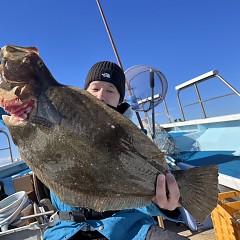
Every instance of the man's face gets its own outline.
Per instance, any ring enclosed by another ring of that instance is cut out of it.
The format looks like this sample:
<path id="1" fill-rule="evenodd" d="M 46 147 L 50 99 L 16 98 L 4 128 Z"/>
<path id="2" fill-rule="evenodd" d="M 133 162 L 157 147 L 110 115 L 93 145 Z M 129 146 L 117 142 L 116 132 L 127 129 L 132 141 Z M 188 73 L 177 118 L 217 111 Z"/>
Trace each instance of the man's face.
<path id="1" fill-rule="evenodd" d="M 101 81 L 94 81 L 90 83 L 87 89 L 87 91 L 100 100 L 105 103 L 114 107 L 117 107 L 118 104 L 120 99 L 120 95 L 116 87 L 112 84 L 107 82 Z"/>

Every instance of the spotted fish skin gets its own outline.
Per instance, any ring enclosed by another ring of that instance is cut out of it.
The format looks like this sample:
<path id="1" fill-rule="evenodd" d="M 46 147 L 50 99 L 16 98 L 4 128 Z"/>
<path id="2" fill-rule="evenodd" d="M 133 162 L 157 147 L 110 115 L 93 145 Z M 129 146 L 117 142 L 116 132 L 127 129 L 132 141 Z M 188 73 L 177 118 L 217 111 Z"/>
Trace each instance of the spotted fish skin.
<path id="1" fill-rule="evenodd" d="M 48 187 L 65 203 L 69 205 L 92 208 L 98 211 L 127 209 L 140 207 L 150 204 L 155 192 L 156 177 L 160 172 L 165 173 L 165 156 L 149 138 L 143 134 L 139 128 L 129 120 L 88 93 L 77 88 L 63 85 L 56 81 L 40 57 L 36 48 L 27 48 L 8 45 L 1 49 L 2 63 L 0 70 L 0 103 L 12 116 L 3 118 L 10 131 L 13 141 L 17 145 L 22 158 L 44 184 Z M 217 167 L 205 167 L 197 169 L 173 172 L 179 185 L 183 206 L 186 202 L 186 208 L 191 210 L 191 214 L 199 220 L 203 220 L 217 204 Z M 194 209 L 200 201 L 206 202 L 203 209 Z M 22 113 L 25 106 L 27 106 L 26 115 L 21 114 L 21 119 L 17 116 L 18 111 Z M 191 202 L 191 198 L 196 193 L 196 202 Z M 210 181 L 211 185 L 206 184 L 205 177 Z M 211 196 L 206 197 L 206 190 Z"/>

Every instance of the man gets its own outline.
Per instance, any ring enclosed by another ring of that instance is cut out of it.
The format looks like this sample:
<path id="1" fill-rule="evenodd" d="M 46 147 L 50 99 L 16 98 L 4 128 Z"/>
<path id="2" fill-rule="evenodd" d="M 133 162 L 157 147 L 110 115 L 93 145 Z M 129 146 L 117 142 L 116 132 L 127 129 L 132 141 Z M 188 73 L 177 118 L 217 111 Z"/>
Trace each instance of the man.
<path id="1" fill-rule="evenodd" d="M 113 107 L 117 110 L 124 115 L 126 115 L 121 109 L 127 110 L 122 107 L 125 93 L 125 77 L 124 73 L 119 66 L 111 62 L 103 61 L 105 62 L 99 62 L 92 66 L 88 74 L 85 82 L 84 89 L 90 93 L 104 103 Z M 154 200 L 160 208 L 164 208 L 169 210 L 173 210 L 178 206 L 178 202 L 180 195 L 178 187 L 173 175 L 169 172 L 166 176 L 162 174 L 159 175 L 157 181 L 156 196 Z M 169 193 L 167 198 L 166 191 L 166 182 L 167 184 L 167 188 Z"/>
<path id="2" fill-rule="evenodd" d="M 178 207 L 180 194 L 175 178 L 170 172 L 165 175 L 161 174 L 157 177 L 156 194 L 151 205 L 142 208 L 126 210 L 112 212 L 110 211 L 99 213 L 91 209 L 75 208 L 62 203 L 52 192 L 51 199 L 54 206 L 61 212 L 79 211 L 84 212 L 87 221 L 76 221 L 77 217 L 72 219 L 72 221 L 68 221 L 59 215 L 59 221 L 56 222 L 54 227 L 50 228 L 45 232 L 44 239 L 73 239 L 114 239 L 112 240 L 133 239 L 139 240 L 150 239 L 186 239 L 174 233 L 165 231 L 157 226 L 157 224 L 152 216 L 164 215 L 159 208 L 173 210 Z M 85 82 L 84 89 L 100 100 L 125 116 L 129 113 L 128 104 L 122 103 L 125 95 L 125 76 L 123 71 L 117 64 L 106 61 L 102 61 L 93 65 L 89 71 Z"/>

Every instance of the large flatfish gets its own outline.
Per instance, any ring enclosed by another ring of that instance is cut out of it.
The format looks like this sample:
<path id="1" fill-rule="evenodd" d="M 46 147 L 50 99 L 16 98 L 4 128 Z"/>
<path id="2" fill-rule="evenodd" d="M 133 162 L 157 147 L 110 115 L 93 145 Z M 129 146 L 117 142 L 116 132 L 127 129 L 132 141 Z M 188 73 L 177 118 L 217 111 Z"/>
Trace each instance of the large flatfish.
<path id="1" fill-rule="evenodd" d="M 64 203 L 74 206 L 87 207 L 99 211 L 129 209 L 140 207 L 150 204 L 155 194 L 156 179 L 159 173 L 165 173 L 165 155 L 135 124 L 88 93 L 77 88 L 64 85 L 57 82 L 39 56 L 38 49 L 34 47 L 20 47 L 8 45 L 1 49 L 0 82 L 0 104 L 10 116 L 4 116 L 3 119 L 11 134 L 13 141 L 18 147 L 21 157 L 28 165 L 42 182 L 56 194 Z M 218 192 L 218 169 L 214 166 L 205 166 L 182 171 L 173 171 L 179 186 L 181 195 L 181 203 L 190 213 L 196 219 L 201 222 L 216 207 Z"/>

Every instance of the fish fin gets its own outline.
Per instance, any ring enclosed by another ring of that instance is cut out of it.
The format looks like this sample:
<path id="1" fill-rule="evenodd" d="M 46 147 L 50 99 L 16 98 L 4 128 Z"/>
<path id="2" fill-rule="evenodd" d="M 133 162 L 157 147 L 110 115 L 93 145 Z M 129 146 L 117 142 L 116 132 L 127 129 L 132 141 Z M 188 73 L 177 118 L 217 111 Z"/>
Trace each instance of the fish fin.
<path id="1" fill-rule="evenodd" d="M 53 123 L 42 117 L 35 117 L 30 120 L 31 123 L 40 125 L 47 128 L 50 128 L 54 126 L 54 123 Z"/>
<path id="2" fill-rule="evenodd" d="M 148 205 L 152 203 L 152 199 L 155 195 L 147 196 L 136 196 L 130 197 L 113 195 L 112 197 L 104 197 L 93 195 L 89 192 L 88 194 L 84 193 L 81 193 L 77 190 L 73 188 L 72 189 L 64 187 L 57 182 L 50 182 L 41 180 L 46 186 L 52 190 L 61 201 L 68 205 L 73 206 L 79 206 L 89 208 L 99 212 L 106 211 L 121 210 L 137 208 L 143 207 Z"/>
<path id="3" fill-rule="evenodd" d="M 179 187 L 182 198 L 181 197 L 180 201 L 183 207 L 199 222 L 203 222 L 206 218 L 212 211 L 217 205 L 218 199 L 218 166 L 203 166 L 201 167 L 196 167 L 185 170 L 172 171 L 172 173 L 175 177 Z"/>
<path id="4" fill-rule="evenodd" d="M 39 97 L 35 115 L 33 116 L 35 116 L 33 120 L 37 121 L 38 123 L 47 127 L 50 127 L 55 124 L 60 125 L 63 118 L 65 118 L 54 105 L 52 101 L 50 100 L 46 94 L 47 93 L 44 93 L 39 96 Z M 54 87 L 58 89 L 60 88 L 58 87 Z"/>

